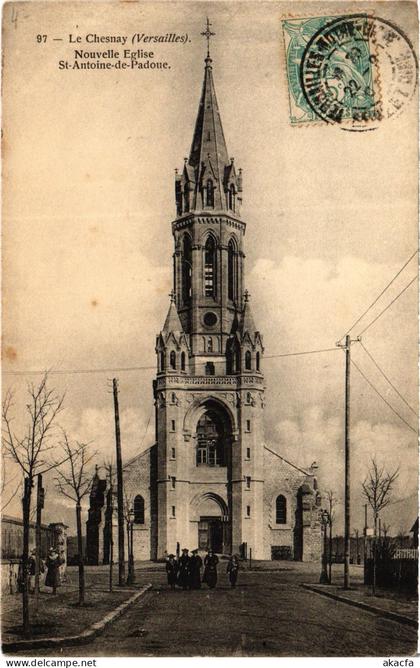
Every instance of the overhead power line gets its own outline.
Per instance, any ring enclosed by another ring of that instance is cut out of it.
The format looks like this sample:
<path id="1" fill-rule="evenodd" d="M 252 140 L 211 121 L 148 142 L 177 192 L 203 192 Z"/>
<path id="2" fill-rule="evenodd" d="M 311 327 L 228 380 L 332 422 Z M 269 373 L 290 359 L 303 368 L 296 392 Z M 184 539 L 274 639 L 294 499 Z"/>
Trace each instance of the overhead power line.
<path id="1" fill-rule="evenodd" d="M 417 276 L 414 276 L 412 279 L 396 297 L 377 315 L 359 334 L 358 336 L 360 336 L 370 328 L 397 300 L 416 280 L 417 282 Z"/>
<path id="2" fill-rule="evenodd" d="M 405 423 L 408 428 L 412 431 L 417 434 L 417 429 L 413 428 L 394 408 L 388 401 L 373 384 L 367 377 L 363 371 L 359 367 L 352 358 L 351 362 L 356 369 L 374 391 L 384 402 L 390 409 L 394 414 L 398 416 L 403 423 Z"/>
<path id="3" fill-rule="evenodd" d="M 394 282 L 402 272 L 415 256 L 418 252 L 418 248 L 404 264 L 394 276 L 391 281 L 390 281 L 376 298 L 353 324 L 341 338 L 340 341 L 348 334 L 350 333 L 352 329 L 356 326 L 369 311 L 379 300 L 386 291 Z"/>
<path id="4" fill-rule="evenodd" d="M 360 344 L 373 363 L 381 374 L 398 395 L 400 398 L 413 413 L 418 418 L 418 414 L 416 411 L 408 402 L 389 378 L 382 369 L 363 343 L 361 340 Z"/>
<path id="5" fill-rule="evenodd" d="M 156 370 L 156 365 L 151 366 L 139 366 L 112 368 L 97 368 L 54 370 L 54 369 L 47 371 L 48 375 L 65 375 L 78 374 L 101 373 L 113 373 L 131 371 Z M 276 354 L 264 356 L 264 359 L 268 359 L 295 356 L 314 354 L 333 351 L 337 351 L 336 347 L 332 348 Z M 19 376 L 28 375 L 38 375 L 45 374 L 45 370 L 10 370 L 2 372 L 5 374 Z M 214 364 L 226 364 L 225 360 L 216 360 Z"/>

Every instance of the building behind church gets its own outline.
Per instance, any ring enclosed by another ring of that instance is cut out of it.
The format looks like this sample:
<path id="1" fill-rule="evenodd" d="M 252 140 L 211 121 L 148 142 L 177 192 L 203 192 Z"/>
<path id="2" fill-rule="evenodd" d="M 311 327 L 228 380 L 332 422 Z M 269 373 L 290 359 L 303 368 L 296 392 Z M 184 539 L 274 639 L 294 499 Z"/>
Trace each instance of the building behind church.
<path id="1" fill-rule="evenodd" d="M 157 372 L 153 385 L 155 405 L 156 444 L 124 465 L 124 491 L 134 510 L 134 559 L 158 559 L 180 547 L 206 549 L 210 547 L 218 553 L 251 553 L 255 559 L 288 558 L 307 561 L 320 558 L 319 494 L 317 490 L 316 469 L 303 470 L 285 459 L 264 442 L 264 349 L 262 335 L 254 322 L 244 271 L 246 222 L 241 218 L 242 190 L 242 173 L 228 153 L 214 86 L 212 60 L 208 52 L 205 62 L 204 80 L 189 158 L 175 178 L 176 219 L 171 223 L 174 242 L 173 267 L 173 290 L 166 320 L 156 340 Z M 111 525 L 116 526 L 115 505 L 106 482 L 96 473 L 92 485 L 87 533 L 87 557 L 89 563 L 108 562 Z"/>

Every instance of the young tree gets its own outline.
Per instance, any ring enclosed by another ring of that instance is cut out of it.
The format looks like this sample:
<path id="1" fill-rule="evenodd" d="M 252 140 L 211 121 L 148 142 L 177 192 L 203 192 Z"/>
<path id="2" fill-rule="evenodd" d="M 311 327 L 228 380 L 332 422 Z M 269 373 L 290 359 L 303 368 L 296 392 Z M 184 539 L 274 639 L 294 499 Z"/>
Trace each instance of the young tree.
<path id="1" fill-rule="evenodd" d="M 79 593 L 78 605 L 83 605 L 85 601 L 85 581 L 82 528 L 81 514 L 82 502 L 84 498 L 90 491 L 92 480 L 92 475 L 88 470 L 88 466 L 97 453 L 95 452 L 88 454 L 88 444 L 82 444 L 77 441 L 72 445 L 67 435 L 63 430 L 63 439 L 60 444 L 65 458 L 66 465 L 57 466 L 57 476 L 55 480 L 56 487 L 61 494 L 75 502 L 78 551 Z"/>
<path id="2" fill-rule="evenodd" d="M 334 509 L 337 503 L 337 498 L 333 490 L 326 490 L 326 498 L 328 502 L 329 520 L 329 551 L 328 572 L 328 576 L 329 582 L 331 585 L 332 577 L 332 529 L 335 518 L 335 513 Z"/>
<path id="3" fill-rule="evenodd" d="M 56 446 L 51 440 L 57 426 L 56 418 L 63 409 L 64 394 L 60 396 L 54 389 L 49 389 L 47 383 L 49 374 L 45 373 L 38 385 L 29 382 L 27 389 L 29 400 L 26 405 L 27 417 L 27 426 L 18 434 L 13 427 L 14 394 L 11 390 L 7 391 L 2 407 L 3 429 L 3 442 L 5 454 L 18 464 L 24 476 L 24 490 L 22 502 L 23 529 L 22 574 L 22 594 L 23 630 L 25 635 L 30 635 L 28 556 L 29 558 L 29 538 L 32 490 L 35 477 L 39 474 L 45 474 L 57 465 L 47 460 L 51 450 Z"/>
<path id="4" fill-rule="evenodd" d="M 384 466 L 378 464 L 374 457 L 371 461 L 371 466 L 367 476 L 362 484 L 363 494 L 372 508 L 374 517 L 374 535 L 373 558 L 373 568 L 372 593 L 375 594 L 376 590 L 377 552 L 377 533 L 379 513 L 390 503 L 393 486 L 398 477 L 399 473 L 398 467 L 392 474 L 385 470 Z"/>
<path id="5" fill-rule="evenodd" d="M 133 584 L 135 576 L 134 573 L 133 542 L 133 499 L 132 495 L 124 494 L 124 517 L 126 524 L 127 537 L 128 555 L 128 571 L 127 584 Z"/>

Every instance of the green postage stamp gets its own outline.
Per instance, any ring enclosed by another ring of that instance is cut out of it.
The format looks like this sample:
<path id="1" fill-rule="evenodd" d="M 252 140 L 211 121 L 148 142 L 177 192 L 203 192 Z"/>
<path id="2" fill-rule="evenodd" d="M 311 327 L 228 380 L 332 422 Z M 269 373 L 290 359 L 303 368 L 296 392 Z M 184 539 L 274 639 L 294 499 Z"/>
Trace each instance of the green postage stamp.
<path id="1" fill-rule="evenodd" d="M 372 63 L 374 59 L 370 42 L 369 24 L 367 14 L 356 17 L 345 17 L 329 16 L 284 20 L 282 24 L 286 53 L 286 63 L 289 92 L 290 118 L 292 125 L 323 120 L 338 122 L 355 118 L 355 111 L 359 117 L 364 111 L 364 120 L 376 116 L 378 101 L 375 97 Z"/>
<path id="2" fill-rule="evenodd" d="M 321 121 L 341 124 L 343 129 L 359 131 L 374 129 L 383 120 L 399 114 L 413 96 L 417 79 L 417 60 L 411 43 L 401 29 L 388 20 L 360 13 L 349 15 L 286 19 L 282 21 L 290 110 L 290 120 L 293 126 Z"/>

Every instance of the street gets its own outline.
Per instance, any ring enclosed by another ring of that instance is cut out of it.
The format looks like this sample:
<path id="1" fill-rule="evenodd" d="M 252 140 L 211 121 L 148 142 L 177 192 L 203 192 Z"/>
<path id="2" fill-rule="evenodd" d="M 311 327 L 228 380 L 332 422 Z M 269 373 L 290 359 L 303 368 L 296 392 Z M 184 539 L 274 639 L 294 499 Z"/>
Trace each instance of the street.
<path id="1" fill-rule="evenodd" d="M 239 584 L 233 591 L 228 586 L 225 573 L 221 570 L 217 589 L 211 591 L 205 586 L 199 591 L 168 590 L 163 573 L 141 573 L 141 580 L 152 582 L 154 587 L 122 617 L 106 629 L 105 633 L 88 646 L 63 647 L 63 656 L 190 656 L 203 655 L 226 656 L 390 656 L 415 654 L 417 641 L 415 629 L 307 591 L 300 587 L 299 583 L 308 579 L 304 572 L 289 566 L 281 570 L 270 572 L 240 572 Z M 57 655 L 53 651 L 41 650 L 30 655 Z"/>

